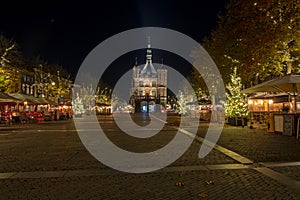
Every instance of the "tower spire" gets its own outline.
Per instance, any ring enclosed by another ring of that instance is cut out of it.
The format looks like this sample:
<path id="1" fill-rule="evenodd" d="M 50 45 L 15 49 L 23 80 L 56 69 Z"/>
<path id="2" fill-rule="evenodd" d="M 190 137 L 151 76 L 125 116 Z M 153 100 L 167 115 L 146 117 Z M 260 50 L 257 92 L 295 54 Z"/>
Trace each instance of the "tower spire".
<path id="1" fill-rule="evenodd" d="M 152 53 L 150 40 L 150 36 L 148 36 L 148 44 L 147 48 L 148 47 L 147 52 L 146 59 L 147 57 L 147 62 L 152 63 Z"/>
<path id="2" fill-rule="evenodd" d="M 161 67 L 159 68 L 163 68 L 164 66 L 164 61 L 162 57 L 161 60 Z"/>
<path id="3" fill-rule="evenodd" d="M 151 48 L 151 43 L 150 36 L 148 36 L 148 48 Z"/>
<path id="4" fill-rule="evenodd" d="M 152 53 L 150 41 L 150 36 L 148 36 L 147 54 L 146 55 L 146 63 L 144 67 L 141 72 L 141 74 L 145 74 L 147 73 L 148 75 L 152 74 L 156 74 L 156 71 L 152 63 Z"/>

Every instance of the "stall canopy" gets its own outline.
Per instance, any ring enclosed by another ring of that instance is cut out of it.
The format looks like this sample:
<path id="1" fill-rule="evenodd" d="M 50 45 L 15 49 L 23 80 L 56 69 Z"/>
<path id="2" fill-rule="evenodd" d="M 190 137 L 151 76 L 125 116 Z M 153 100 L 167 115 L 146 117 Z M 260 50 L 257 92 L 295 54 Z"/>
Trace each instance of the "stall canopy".
<path id="1" fill-rule="evenodd" d="M 17 93 L 10 93 L 9 95 L 17 99 L 19 100 L 17 101 L 26 102 L 29 104 L 36 105 L 41 104 L 38 100 L 38 99 L 32 96 L 26 95 L 27 94 Z"/>
<path id="2" fill-rule="evenodd" d="M 0 92 L 0 103 L 13 104 L 17 104 L 15 103 L 19 100 L 11 96 L 4 93 Z"/>
<path id="3" fill-rule="evenodd" d="M 261 83 L 250 88 L 249 88 L 242 90 L 242 93 L 248 93 L 267 92 L 283 92 L 298 93 L 296 92 L 300 91 L 300 75 L 290 74 L 289 74 L 282 77 L 275 78 L 271 80 Z"/>
<path id="4" fill-rule="evenodd" d="M 248 93 L 267 92 L 287 92 L 291 94 L 295 97 L 296 97 L 296 95 L 300 90 L 300 75 L 290 74 L 284 76 L 276 78 L 273 79 L 259 84 L 249 88 L 245 89 L 240 92 L 244 93 Z M 296 113 L 296 102 L 294 99 L 294 110 Z"/>
<path id="5" fill-rule="evenodd" d="M 48 104 L 53 105 L 57 105 L 57 103 L 54 103 L 56 102 L 50 100 L 43 97 L 41 97 L 37 98 L 37 99 L 41 105 L 47 105 Z"/>

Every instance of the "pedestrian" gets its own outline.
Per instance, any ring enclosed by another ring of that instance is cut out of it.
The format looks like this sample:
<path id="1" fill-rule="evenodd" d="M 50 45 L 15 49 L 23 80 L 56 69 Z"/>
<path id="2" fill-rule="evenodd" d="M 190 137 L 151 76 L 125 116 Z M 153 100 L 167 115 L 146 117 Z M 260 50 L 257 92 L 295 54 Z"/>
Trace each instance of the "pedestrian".
<path id="1" fill-rule="evenodd" d="M 58 116 L 57 118 L 58 115 L 58 112 L 56 108 L 54 111 L 54 120 L 57 121 L 58 120 Z"/>

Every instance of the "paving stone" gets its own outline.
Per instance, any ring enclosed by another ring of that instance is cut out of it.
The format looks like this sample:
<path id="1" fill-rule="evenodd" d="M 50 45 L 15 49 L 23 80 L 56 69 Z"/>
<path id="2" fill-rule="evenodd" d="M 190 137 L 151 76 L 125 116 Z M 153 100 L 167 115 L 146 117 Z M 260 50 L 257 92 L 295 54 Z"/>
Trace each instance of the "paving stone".
<path id="1" fill-rule="evenodd" d="M 125 173 L 96 176 L 68 177 L 56 178 L 28 179 L 18 179 L 2 180 L 0 191 L 3 199 L 99 199 L 178 199 L 200 199 L 199 194 L 203 193 L 208 195 L 207 199 L 299 199 L 299 196 L 277 182 L 251 169 L 242 169 L 238 170 L 224 170 L 202 171 L 168 172 L 141 174 L 129 174 Z M 185 183 L 180 187 L 176 186 L 176 182 Z M 214 184 L 206 184 L 207 180 L 212 180 Z"/>
<path id="2" fill-rule="evenodd" d="M 300 181 L 300 166 L 286 166 L 284 167 L 271 167 L 272 170 L 273 168 L 273 170 L 285 175 L 296 180 Z"/>
<path id="3" fill-rule="evenodd" d="M 260 166 L 260 162 L 300 162 L 300 140 L 291 137 L 267 133 L 261 130 L 230 127 L 225 127 L 218 142 L 219 145 L 255 162 L 249 165 L 244 165 L 221 152 L 214 149 L 203 159 L 197 158 L 201 143 L 194 141 L 188 150 L 176 161 L 166 168 L 151 173 L 133 174 L 115 171 L 107 167 L 90 155 L 81 142 L 75 130 L 74 122 L 69 121 L 48 122 L 37 124 L 32 124 L 20 127 L 16 130 L 2 130 L 0 134 L 0 189 L 1 199 L 122 199 L 199 199 L 203 198 L 212 199 L 300 199 L 299 194 L 289 187 L 259 172 L 255 168 Z M 141 145 L 139 140 L 120 133 L 118 129 L 109 116 L 101 116 L 101 123 L 114 143 L 128 150 L 139 152 L 145 152 L 160 148 L 172 140 L 176 131 L 175 127 L 167 126 L 158 134 L 150 138 Z M 292 179 L 299 180 L 299 166 L 286 166 L 282 167 L 272 167 L 273 170 Z M 198 132 L 198 136 L 205 137 L 207 124 L 202 123 Z M 174 117 L 170 120 L 176 121 L 179 117 Z"/>
<path id="4" fill-rule="evenodd" d="M 245 157 L 250 159 L 257 163 L 258 162 L 300 162 L 300 140 L 298 140 L 294 137 L 281 135 L 279 134 L 269 133 L 264 130 L 243 128 L 237 127 L 226 126 L 223 130 L 221 135 L 218 141 L 218 144 Z M 202 124 L 199 129 L 198 135 L 205 138 L 206 131 L 209 126 Z"/>

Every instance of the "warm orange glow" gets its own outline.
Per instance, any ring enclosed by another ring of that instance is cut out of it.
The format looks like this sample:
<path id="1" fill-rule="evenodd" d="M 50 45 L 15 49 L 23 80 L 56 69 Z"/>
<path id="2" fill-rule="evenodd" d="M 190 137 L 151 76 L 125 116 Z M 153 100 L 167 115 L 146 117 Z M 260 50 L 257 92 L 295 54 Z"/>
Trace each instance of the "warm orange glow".
<path id="1" fill-rule="evenodd" d="M 269 100 L 268 101 L 269 104 L 273 104 L 273 100 L 271 99 Z"/>

